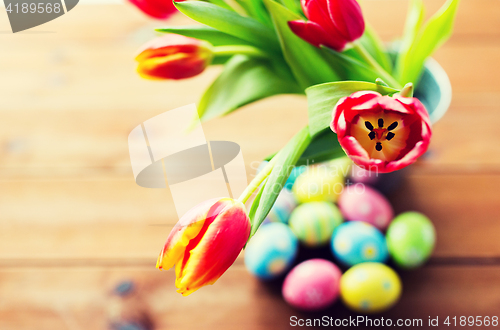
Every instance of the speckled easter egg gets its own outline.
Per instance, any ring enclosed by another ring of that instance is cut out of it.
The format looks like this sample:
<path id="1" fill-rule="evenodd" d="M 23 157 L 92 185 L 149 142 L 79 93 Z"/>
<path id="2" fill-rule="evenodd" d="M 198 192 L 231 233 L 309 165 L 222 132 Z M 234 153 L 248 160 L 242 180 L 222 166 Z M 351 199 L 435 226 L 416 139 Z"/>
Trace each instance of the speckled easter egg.
<path id="1" fill-rule="evenodd" d="M 293 211 L 290 217 L 289 224 L 290 228 L 300 241 L 306 245 L 311 247 L 323 245 L 329 241 L 336 227 L 342 223 L 343 219 L 339 210 L 334 204 L 327 202 L 311 202 L 309 203 L 301 204 Z"/>
<path id="2" fill-rule="evenodd" d="M 296 256 L 298 249 L 298 240 L 287 225 L 280 223 L 271 223 L 261 227 L 248 243 L 244 253 L 245 264 L 247 269 L 256 276 L 263 279 L 271 279 L 281 275 L 291 266 Z"/>
<path id="3" fill-rule="evenodd" d="M 277 222 L 288 223 L 290 215 L 297 205 L 295 198 L 292 192 L 287 189 L 283 189 L 278 196 L 272 208 L 266 218 L 271 222 Z"/>
<path id="4" fill-rule="evenodd" d="M 299 309 L 309 311 L 314 311 L 323 309 L 335 302 L 339 294 L 339 281 L 341 277 L 341 272 L 337 266 L 328 260 L 320 259 L 311 259 L 301 263 L 292 269 L 285 279 L 282 289 L 283 296 L 286 302 Z"/>
<path id="5" fill-rule="evenodd" d="M 342 300 L 348 308 L 361 313 L 375 313 L 385 311 L 394 305 L 400 297 L 402 289 L 401 280 L 395 271 L 386 265 L 379 263 L 368 262 L 356 265 L 345 272 L 342 276 L 340 282 L 340 292 Z"/>
<path id="6" fill-rule="evenodd" d="M 284 188 L 291 190 L 296 180 L 307 168 L 306 166 L 298 166 L 293 168 L 284 186 Z"/>
<path id="7" fill-rule="evenodd" d="M 311 166 L 297 178 L 293 186 L 292 190 L 296 198 L 299 203 L 304 203 L 316 201 L 324 201 L 335 202 L 342 191 L 344 186 L 344 176 L 338 170 L 329 168 L 328 166 Z"/>
<path id="8" fill-rule="evenodd" d="M 341 224 L 334 232 L 331 242 L 332 251 L 336 258 L 345 265 L 352 266 L 364 262 L 385 262 L 389 256 L 385 237 L 380 231 L 373 226 L 364 222 L 354 221 Z"/>
<path id="9" fill-rule="evenodd" d="M 390 255 L 397 265 L 406 268 L 414 268 L 423 264 L 430 256 L 434 248 L 436 239 L 436 235 L 434 227 L 431 221 L 423 214 L 416 212 L 406 212 L 397 216 L 390 225 L 387 232 L 387 241 Z"/>
<path id="10" fill-rule="evenodd" d="M 393 211 L 392 207 L 386 198 L 381 194 L 368 186 L 360 184 L 355 184 L 345 188 L 338 201 L 338 204 L 344 218 L 351 221 L 361 221 L 369 223 L 381 230 L 385 230 L 388 226 L 393 217 Z"/>

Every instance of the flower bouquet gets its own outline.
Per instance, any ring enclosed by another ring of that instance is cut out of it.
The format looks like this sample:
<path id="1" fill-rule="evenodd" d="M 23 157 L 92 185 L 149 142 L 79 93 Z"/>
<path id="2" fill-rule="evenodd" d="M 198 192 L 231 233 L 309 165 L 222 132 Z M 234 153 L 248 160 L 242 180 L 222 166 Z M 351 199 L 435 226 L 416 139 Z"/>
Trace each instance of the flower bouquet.
<path id="1" fill-rule="evenodd" d="M 136 59 L 138 63 L 137 71 L 143 77 L 153 79 L 185 79 L 199 74 L 209 65 L 223 65 L 222 72 L 204 93 L 198 105 L 199 118 L 204 121 L 227 115 L 245 105 L 278 94 L 304 94 L 308 101 L 308 122 L 283 148 L 267 158 L 267 162 L 238 199 L 223 198 L 202 203 L 185 214 L 170 234 L 158 260 L 157 268 L 166 269 L 175 265 L 178 291 L 185 296 L 205 285 L 214 283 L 234 261 L 241 250 L 266 218 L 295 166 L 330 161 L 347 155 L 359 168 L 379 173 L 396 171 L 411 164 L 427 150 L 432 134 L 431 124 L 442 114 L 442 108 L 439 112 L 424 93 L 432 87 L 425 85 L 426 62 L 436 49 L 450 37 L 459 0 L 449 0 L 426 21 L 422 0 L 411 0 L 403 35 L 399 41 L 385 45 L 366 21 L 356 0 L 210 0 L 174 2 L 175 8 L 201 25 L 163 27 L 156 30 L 164 35 L 144 45 Z M 159 8 L 154 8 L 156 1 L 148 3 L 140 5 L 159 17 L 167 17 Z M 251 196 L 255 196 L 247 212 L 245 205 Z M 421 90 L 421 100 L 412 94 Z"/>

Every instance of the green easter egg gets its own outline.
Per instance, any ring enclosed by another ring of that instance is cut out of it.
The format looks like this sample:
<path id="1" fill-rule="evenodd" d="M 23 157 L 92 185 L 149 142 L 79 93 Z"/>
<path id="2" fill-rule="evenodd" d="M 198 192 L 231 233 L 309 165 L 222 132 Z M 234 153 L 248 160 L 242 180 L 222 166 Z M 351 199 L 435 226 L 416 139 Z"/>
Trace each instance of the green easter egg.
<path id="1" fill-rule="evenodd" d="M 296 198 L 299 203 L 304 203 L 318 201 L 324 201 L 335 202 L 343 190 L 344 186 L 344 176 L 342 172 L 335 168 L 324 166 L 310 167 L 309 167 L 309 168 L 297 178 L 293 187 L 292 190 Z"/>
<path id="2" fill-rule="evenodd" d="M 404 268 L 415 268 L 420 266 L 430 257 L 435 245 L 436 235 L 434 227 L 431 221 L 423 214 L 416 212 L 406 212 L 397 216 L 392 222 L 388 228 L 386 236 L 389 252 L 391 256 L 397 265 Z"/>
<path id="3" fill-rule="evenodd" d="M 292 231 L 298 238 L 302 242 L 306 245 L 311 247 L 323 245 L 329 242 L 335 228 L 342 223 L 343 219 L 340 211 L 334 204 L 327 202 L 310 202 L 298 206 L 292 213 L 289 220 L 289 225 Z"/>

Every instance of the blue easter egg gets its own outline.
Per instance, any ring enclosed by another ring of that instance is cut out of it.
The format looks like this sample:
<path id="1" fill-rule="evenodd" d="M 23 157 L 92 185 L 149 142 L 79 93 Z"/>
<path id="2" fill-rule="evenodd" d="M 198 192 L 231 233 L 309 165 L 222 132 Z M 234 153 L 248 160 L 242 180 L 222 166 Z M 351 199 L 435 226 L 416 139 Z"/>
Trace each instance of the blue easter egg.
<path id="1" fill-rule="evenodd" d="M 385 237 L 377 228 L 367 223 L 359 221 L 351 221 L 340 225 L 335 231 L 332 237 L 331 244 L 332 252 L 339 261 L 350 266 L 365 262 L 385 262 L 388 258 L 388 250 Z"/>
<path id="2" fill-rule="evenodd" d="M 283 189 L 278 196 L 274 204 L 266 218 L 269 222 L 275 222 L 288 223 L 290 215 L 297 205 L 297 203 L 293 193 L 287 189 Z"/>
<path id="3" fill-rule="evenodd" d="M 296 256 L 298 249 L 298 240 L 288 226 L 282 223 L 277 222 L 261 227 L 248 243 L 244 253 L 245 265 L 249 272 L 262 279 L 271 279 L 282 275 L 292 264 Z"/>
<path id="4" fill-rule="evenodd" d="M 299 166 L 293 168 L 286 182 L 285 183 L 284 188 L 291 190 L 297 178 L 305 171 L 307 167 L 305 166 Z"/>

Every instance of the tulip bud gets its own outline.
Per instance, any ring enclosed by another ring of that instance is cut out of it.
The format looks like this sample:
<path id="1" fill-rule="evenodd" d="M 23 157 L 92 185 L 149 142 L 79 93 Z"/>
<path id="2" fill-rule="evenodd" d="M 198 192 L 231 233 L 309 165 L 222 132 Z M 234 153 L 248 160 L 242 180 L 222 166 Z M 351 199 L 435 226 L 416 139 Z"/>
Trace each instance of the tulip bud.
<path id="1" fill-rule="evenodd" d="M 432 133 L 429 115 L 422 103 L 417 98 L 404 97 L 400 95 L 384 96 L 376 92 L 368 91 L 360 91 L 342 99 L 338 102 L 333 111 L 333 118 L 330 128 L 336 133 L 340 144 L 348 156 L 359 166 L 367 170 L 383 173 L 397 170 L 411 164 L 427 150 Z"/>
<path id="2" fill-rule="evenodd" d="M 203 286 L 215 283 L 220 276 L 232 265 L 246 243 L 250 233 L 250 221 L 246 213 L 244 205 L 239 201 L 227 198 L 209 200 L 197 205 L 186 213 L 173 228 L 157 261 L 157 269 L 168 269 L 175 265 L 177 291 L 185 296 L 190 294 Z"/>
<path id="3" fill-rule="evenodd" d="M 172 0 L 128 0 L 143 12 L 151 17 L 158 19 L 165 19 L 169 17 L 177 11 L 174 5 Z M 179 2 L 184 0 L 176 0 Z"/>
<path id="4" fill-rule="evenodd" d="M 139 63 L 136 71 L 144 78 L 151 79 L 183 79 L 195 76 L 201 73 L 211 62 L 213 57 L 212 46 L 208 42 L 196 39 L 173 34 L 169 34 L 150 41 L 142 47 L 136 59 Z"/>
<path id="5" fill-rule="evenodd" d="M 288 22 L 290 28 L 296 35 L 308 42 L 317 47 L 324 45 L 340 52 L 345 49 L 346 45 L 360 38 L 363 34 L 365 27 L 364 21 L 360 7 L 356 0 L 301 0 L 303 10 L 308 21 L 297 20 Z"/>

